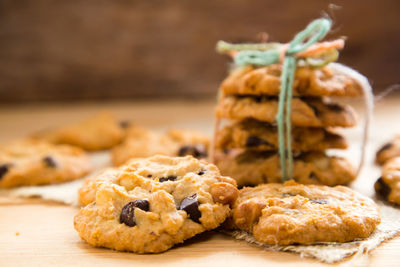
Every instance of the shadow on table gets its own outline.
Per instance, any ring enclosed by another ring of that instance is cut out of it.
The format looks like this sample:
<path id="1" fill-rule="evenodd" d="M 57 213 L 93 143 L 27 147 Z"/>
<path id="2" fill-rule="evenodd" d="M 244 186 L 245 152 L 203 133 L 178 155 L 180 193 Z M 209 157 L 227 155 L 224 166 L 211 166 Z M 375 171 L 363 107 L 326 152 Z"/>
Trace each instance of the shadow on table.
<path id="1" fill-rule="evenodd" d="M 263 264 L 274 263 L 283 264 L 286 266 L 298 266 L 299 262 L 303 263 L 311 263 L 318 264 L 318 262 L 310 258 L 302 258 L 298 255 L 291 253 L 270 251 L 252 244 L 239 240 L 235 240 L 224 234 L 215 231 L 211 231 L 200 234 L 177 245 L 165 252 L 157 254 L 136 254 L 128 252 L 119 252 L 104 248 L 94 248 L 83 241 L 79 242 L 78 246 L 83 250 L 85 254 L 97 257 L 102 259 L 102 261 L 115 260 L 118 264 L 123 263 L 135 264 L 140 262 L 140 266 L 148 265 L 155 265 L 159 266 L 159 264 L 167 265 L 179 262 L 188 266 L 193 264 L 198 265 L 203 265 L 226 264 L 230 266 L 241 263 L 241 265 L 246 264 Z"/>

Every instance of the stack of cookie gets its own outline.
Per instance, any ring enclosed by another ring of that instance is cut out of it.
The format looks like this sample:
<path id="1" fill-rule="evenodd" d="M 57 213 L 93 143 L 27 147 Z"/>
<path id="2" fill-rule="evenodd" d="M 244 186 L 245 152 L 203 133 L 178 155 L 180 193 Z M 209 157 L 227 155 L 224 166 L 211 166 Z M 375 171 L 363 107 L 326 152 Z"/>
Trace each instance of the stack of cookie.
<path id="1" fill-rule="evenodd" d="M 387 143 L 377 152 L 376 157 L 376 162 L 382 166 L 382 172 L 381 176 L 375 183 L 374 187 L 377 194 L 386 200 L 390 202 L 395 204 L 400 205 L 400 135 L 397 135 L 391 142 Z"/>
<path id="2" fill-rule="evenodd" d="M 215 161 L 223 175 L 227 175 L 236 179 L 239 186 L 276 182 L 281 182 L 281 174 L 278 151 L 279 144 L 276 123 L 276 118 L 278 107 L 278 97 L 280 90 L 280 77 L 282 70 L 281 63 L 262 67 L 247 66 L 233 71 L 222 83 L 220 88 L 222 96 L 219 101 L 216 112 L 217 119 L 229 119 L 230 123 L 217 130 L 215 144 L 216 148 Z M 356 118 L 353 110 L 350 106 L 333 103 L 330 97 L 357 97 L 362 96 L 362 89 L 360 84 L 351 77 L 335 68 L 331 63 L 321 68 L 301 67 L 296 69 L 293 91 L 291 122 L 292 126 L 292 149 L 294 157 L 293 168 L 293 178 L 298 182 L 305 184 L 322 184 L 331 186 L 350 183 L 357 176 L 354 167 L 344 158 L 326 155 L 325 149 L 347 149 L 347 143 L 344 137 L 337 133 L 334 128 L 341 127 L 352 127 L 356 125 Z"/>

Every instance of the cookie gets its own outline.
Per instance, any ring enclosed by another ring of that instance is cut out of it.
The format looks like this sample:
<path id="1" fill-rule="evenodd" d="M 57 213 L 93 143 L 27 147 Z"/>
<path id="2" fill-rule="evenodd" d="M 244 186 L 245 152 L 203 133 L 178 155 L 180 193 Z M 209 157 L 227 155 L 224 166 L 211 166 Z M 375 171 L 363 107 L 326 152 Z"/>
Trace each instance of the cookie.
<path id="1" fill-rule="evenodd" d="M 257 241 L 267 244 L 276 245 L 309 244 L 323 242 L 347 242 L 362 238 L 368 238 L 381 221 L 377 205 L 370 199 L 346 187 L 341 186 L 331 187 L 316 185 L 303 185 L 290 181 L 283 184 L 266 184 L 251 188 L 247 187 L 240 190 L 239 196 L 233 207 L 233 223 L 237 228 L 252 234 Z"/>
<path id="2" fill-rule="evenodd" d="M 217 132 L 216 145 L 217 148 L 227 149 L 236 148 L 266 150 L 273 150 L 277 151 L 279 147 L 277 128 L 275 126 L 251 119 L 232 123 L 224 127 Z M 339 149 L 343 149 L 347 148 L 347 143 L 344 137 L 329 130 L 321 128 L 299 127 L 292 128 L 292 149 L 296 151 L 320 151 L 332 148 Z"/>
<path id="3" fill-rule="evenodd" d="M 0 187 L 7 188 L 15 187 L 25 185 L 40 185 L 65 182 L 83 177 L 91 171 L 91 164 L 87 155 L 82 149 L 67 145 L 56 145 L 37 140 L 24 140 L 14 142 L 4 146 L 0 147 Z"/>
<path id="4" fill-rule="evenodd" d="M 125 134 L 125 129 L 127 126 L 126 122 L 118 122 L 113 115 L 107 112 L 103 112 L 94 117 L 73 125 L 67 126 L 45 133 L 39 135 L 36 137 L 42 138 L 52 143 L 59 144 L 68 144 L 77 146 L 89 151 L 102 150 L 111 148 L 121 142 Z"/>
<path id="5" fill-rule="evenodd" d="M 382 175 L 376 182 L 374 187 L 377 194 L 385 199 L 390 202 L 400 205 L 400 157 L 394 157 L 386 162 L 382 169 Z"/>
<path id="6" fill-rule="evenodd" d="M 340 71 L 328 65 L 322 68 L 317 68 L 303 67 L 297 68 L 294 81 L 293 92 L 294 96 L 335 96 L 358 97 L 363 94 L 360 84 L 347 74 Z M 282 71 L 282 64 L 275 64 L 263 67 L 245 66 L 234 71 L 221 83 L 221 90 L 227 95 L 231 94 L 240 95 L 278 95 L 280 91 L 280 78 Z"/>
<path id="7" fill-rule="evenodd" d="M 391 142 L 387 143 L 378 150 L 376 155 L 376 159 L 377 163 L 381 165 L 383 164 L 390 159 L 396 157 L 400 157 L 400 136 L 395 137 Z"/>
<path id="8" fill-rule="evenodd" d="M 106 168 L 94 175 L 92 175 L 84 179 L 82 185 L 78 190 L 78 202 L 81 206 L 85 206 L 95 201 L 97 189 L 97 186 L 104 181 L 110 180 L 111 179 L 112 180 L 114 176 L 112 175 L 117 174 L 118 174 L 118 171 L 114 170 L 117 168 Z"/>
<path id="9" fill-rule="evenodd" d="M 246 150 L 244 151 L 227 151 L 227 153 L 218 153 L 216 156 L 216 163 L 222 174 L 234 178 L 239 186 L 257 185 L 264 183 L 275 183 L 281 181 L 280 159 L 277 153 L 273 151 L 266 151 Z M 295 181 L 304 184 L 319 184 L 332 186 L 339 185 L 344 185 L 348 184 L 356 178 L 356 171 L 353 165 L 344 158 L 333 156 L 328 156 L 321 152 L 305 152 L 294 156 L 293 167 L 293 177 Z"/>
<path id="10" fill-rule="evenodd" d="M 173 129 L 166 132 L 167 133 L 162 134 L 146 129 L 138 127 L 130 127 L 124 140 L 121 144 L 112 149 L 112 160 L 115 165 L 120 165 L 132 158 L 139 158 L 152 156 L 158 154 L 172 156 L 180 156 L 191 155 L 197 158 L 207 158 L 207 150 L 209 142 L 209 138 L 202 134 L 194 131 Z"/>
<path id="11" fill-rule="evenodd" d="M 351 107 L 347 105 L 340 105 L 316 98 L 292 98 L 292 111 L 291 118 L 293 126 L 308 127 L 328 127 L 332 126 L 347 127 L 351 127 L 356 125 L 356 119 L 355 114 Z M 224 118 L 236 120 L 242 120 L 250 118 L 269 123 L 275 123 L 278 109 L 278 99 L 275 97 L 268 97 L 232 96 L 232 95 L 221 98 L 217 107 L 216 116 L 220 118 Z"/>
<path id="12" fill-rule="evenodd" d="M 179 243 L 200 233 L 217 227 L 230 215 L 230 207 L 238 196 L 235 180 L 221 176 L 217 167 L 198 160 L 191 156 L 181 157 L 171 157 L 158 155 L 150 158 L 130 161 L 128 165 L 110 170 L 108 179 L 103 178 L 96 185 L 95 202 L 81 209 L 74 219 L 74 225 L 82 239 L 86 240 L 90 245 L 110 248 L 122 251 L 130 251 L 138 253 L 156 253 L 164 251 Z"/>

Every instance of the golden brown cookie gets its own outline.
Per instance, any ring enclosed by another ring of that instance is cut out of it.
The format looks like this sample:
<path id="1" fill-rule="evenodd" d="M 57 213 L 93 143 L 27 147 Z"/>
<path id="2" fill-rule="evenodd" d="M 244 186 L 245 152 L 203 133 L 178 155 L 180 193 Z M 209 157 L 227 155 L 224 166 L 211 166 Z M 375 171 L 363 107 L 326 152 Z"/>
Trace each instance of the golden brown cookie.
<path id="1" fill-rule="evenodd" d="M 176 129 L 170 130 L 163 134 L 158 133 L 144 128 L 136 127 L 129 127 L 126 137 L 123 142 L 112 150 L 112 160 L 115 165 L 120 165 L 132 158 L 139 158 L 152 156 L 157 154 L 173 156 L 180 156 L 191 155 L 197 158 L 207 158 L 207 150 L 209 142 L 209 138 L 201 133 L 187 130 L 180 130 Z"/>
<path id="2" fill-rule="evenodd" d="M 164 251 L 179 243 L 200 233 L 217 227 L 230 215 L 230 207 L 235 201 L 238 195 L 235 180 L 220 175 L 218 168 L 214 165 L 200 161 L 191 156 L 181 157 L 155 156 L 150 158 L 130 161 L 128 165 L 108 171 L 109 178 L 103 177 L 96 185 L 95 202 L 81 209 L 74 219 L 74 225 L 82 239 L 86 240 L 90 245 L 140 253 L 156 253 Z"/>
<path id="3" fill-rule="evenodd" d="M 266 184 L 251 188 L 247 187 L 240 190 L 240 194 L 233 208 L 233 223 L 237 228 L 252 234 L 257 241 L 267 244 L 274 245 L 309 244 L 323 242 L 347 242 L 362 238 L 367 238 L 381 221 L 377 205 L 370 199 L 346 187 L 340 186 L 332 187 L 317 185 L 303 185 L 290 181 L 283 184 Z"/>
<path id="4" fill-rule="evenodd" d="M 119 173 L 113 168 L 108 168 L 103 170 L 99 173 L 95 175 L 92 175 L 84 179 L 82 185 L 78 190 L 78 202 L 81 206 L 85 206 L 95 201 L 96 195 L 97 187 L 101 182 L 106 181 L 111 179 L 112 180 L 114 176 L 113 175 Z"/>
<path id="5" fill-rule="evenodd" d="M 90 151 L 108 149 L 116 145 L 121 142 L 125 134 L 125 123 L 121 123 L 116 120 L 113 115 L 107 112 L 103 112 L 93 117 L 79 123 L 73 125 L 62 127 L 53 131 L 39 135 L 38 138 L 42 138 L 52 143 L 59 144 L 65 144 L 74 145 Z"/>
<path id="6" fill-rule="evenodd" d="M 375 186 L 375 191 L 382 197 L 388 201 L 396 204 L 400 206 L 400 157 L 395 157 L 385 162 L 382 171 L 382 176 L 376 181 Z"/>
<path id="7" fill-rule="evenodd" d="M 392 141 L 387 143 L 378 150 L 376 155 L 376 159 L 377 163 L 381 165 L 383 164 L 390 159 L 396 157 L 400 157 L 400 136 L 396 136 Z"/>
<path id="8" fill-rule="evenodd" d="M 247 119 L 247 120 L 234 122 L 224 127 L 217 132 L 216 145 L 217 148 L 225 149 L 238 148 L 264 150 L 273 150 L 277 151 L 279 147 L 277 128 L 276 127 L 266 123 L 251 119 Z M 344 137 L 329 130 L 321 128 L 299 127 L 292 128 L 292 149 L 296 151 L 320 151 L 332 148 L 341 149 L 347 148 L 347 143 Z"/>
<path id="9" fill-rule="evenodd" d="M 222 174 L 233 178 L 237 181 L 238 186 L 255 185 L 266 183 L 275 183 L 281 181 L 281 177 L 280 160 L 278 154 L 274 151 L 265 151 L 247 150 L 245 151 L 226 151 L 227 153 L 219 152 L 216 157 L 216 163 Z M 307 152 L 295 155 L 293 163 L 293 178 L 298 182 L 304 184 L 319 184 L 332 186 L 339 185 L 344 185 L 348 184 L 356 178 L 356 171 L 352 164 L 345 159 L 340 157 L 331 156 L 327 156 L 322 152 Z"/>
<path id="10" fill-rule="evenodd" d="M 345 127 L 351 127 L 356 125 L 356 117 L 352 108 L 347 105 L 340 105 L 316 98 L 292 98 L 292 109 L 291 117 L 293 126 L 306 127 L 328 127 L 332 126 Z M 242 120 L 250 118 L 269 123 L 275 123 L 278 109 L 278 100 L 274 97 L 267 97 L 231 96 L 222 97 L 218 104 L 216 112 L 217 117 L 238 120 Z"/>
<path id="11" fill-rule="evenodd" d="M 347 74 L 339 71 L 328 65 L 319 69 L 308 67 L 303 67 L 297 68 L 294 81 L 293 92 L 294 96 L 338 96 L 357 97 L 363 94 L 360 84 Z M 282 70 L 282 64 L 268 65 L 270 66 L 260 67 L 248 66 L 235 70 L 225 79 L 221 85 L 221 90 L 227 95 L 233 94 L 238 95 L 278 95 L 280 91 L 280 77 Z"/>
<path id="12" fill-rule="evenodd" d="M 83 177 L 91 171 L 91 164 L 87 155 L 82 149 L 66 145 L 56 145 L 37 140 L 23 140 L 21 141 L 16 141 L 7 145 L 0 147 L 0 187 L 7 188 L 25 185 L 41 185 L 46 184 L 59 183 L 76 179 Z"/>

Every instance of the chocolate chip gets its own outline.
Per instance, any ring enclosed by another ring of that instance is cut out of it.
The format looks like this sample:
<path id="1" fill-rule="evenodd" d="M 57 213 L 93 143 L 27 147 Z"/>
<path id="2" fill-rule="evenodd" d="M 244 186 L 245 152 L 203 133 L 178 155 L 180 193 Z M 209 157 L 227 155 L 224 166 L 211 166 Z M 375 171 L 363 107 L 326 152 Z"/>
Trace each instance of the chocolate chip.
<path id="1" fill-rule="evenodd" d="M 379 154 L 379 153 L 383 152 L 383 151 L 388 149 L 392 147 L 393 145 L 393 143 L 388 143 L 386 144 L 379 149 L 377 153 Z"/>
<path id="2" fill-rule="evenodd" d="M 263 99 L 261 96 L 255 96 L 254 99 L 256 103 L 261 103 Z"/>
<path id="3" fill-rule="evenodd" d="M 177 176 L 169 176 L 167 177 L 163 177 L 159 178 L 159 182 L 174 181 L 177 179 Z"/>
<path id="4" fill-rule="evenodd" d="M 9 166 L 10 168 L 11 164 L 1 164 L 0 167 L 0 179 L 3 178 L 3 177 L 9 170 Z"/>
<path id="5" fill-rule="evenodd" d="M 178 156 L 184 156 L 191 155 L 197 158 L 203 158 L 207 157 L 207 151 L 205 146 L 201 144 L 196 144 L 198 145 L 186 145 L 181 147 L 178 152 Z"/>
<path id="6" fill-rule="evenodd" d="M 292 151 L 293 160 L 294 159 L 301 159 L 304 154 L 300 151 Z"/>
<path id="7" fill-rule="evenodd" d="M 200 170 L 202 171 L 198 172 L 198 175 L 202 175 L 206 172 L 204 170 Z"/>
<path id="8" fill-rule="evenodd" d="M 263 151 L 245 150 L 244 152 L 235 157 L 235 159 L 238 163 L 239 164 L 252 163 L 256 160 L 266 159 L 276 155 L 276 151 Z"/>
<path id="9" fill-rule="evenodd" d="M 314 172 L 310 172 L 309 177 L 311 179 L 316 180 L 317 178 L 317 177 Z"/>
<path id="10" fill-rule="evenodd" d="M 328 200 L 326 199 L 310 199 L 310 201 L 314 204 L 327 204 L 328 202 Z"/>
<path id="11" fill-rule="evenodd" d="M 136 225 L 136 222 L 134 216 L 134 212 L 135 206 L 134 206 L 131 201 L 130 203 L 126 204 L 123 208 L 120 215 L 120 223 L 123 223 L 127 225 L 128 226 L 132 227 Z"/>
<path id="12" fill-rule="evenodd" d="M 258 184 L 250 183 L 246 183 L 242 185 L 238 185 L 238 189 L 241 189 L 245 187 L 253 187 L 257 185 Z"/>
<path id="13" fill-rule="evenodd" d="M 135 200 L 131 202 L 134 202 L 135 207 L 136 207 L 142 210 L 147 212 L 148 211 L 150 210 L 149 205 L 149 201 L 147 200 Z"/>
<path id="14" fill-rule="evenodd" d="M 384 198 L 387 199 L 387 198 L 391 191 L 391 189 L 388 184 L 384 181 L 382 177 L 381 177 L 376 181 L 375 185 L 375 189 L 378 194 Z"/>
<path id="15" fill-rule="evenodd" d="M 273 145 L 264 140 L 259 138 L 260 137 L 253 136 L 249 136 L 246 141 L 246 144 L 244 144 L 248 147 L 255 147 L 259 146 L 264 145 L 272 146 L 273 148 Z"/>
<path id="16" fill-rule="evenodd" d="M 331 111 L 340 112 L 344 110 L 342 106 L 338 104 L 334 103 L 330 103 L 326 105 Z"/>
<path id="17" fill-rule="evenodd" d="M 149 211 L 149 202 L 146 200 L 135 200 L 126 204 L 122 209 L 120 216 L 120 223 L 124 223 L 128 226 L 132 227 L 136 225 L 136 221 L 134 215 L 134 208 L 138 208 L 144 211 Z"/>
<path id="18" fill-rule="evenodd" d="M 119 124 L 121 128 L 125 129 L 129 127 L 130 126 L 130 122 L 128 121 L 121 121 Z"/>
<path id="19" fill-rule="evenodd" d="M 150 178 L 152 177 L 152 174 L 148 174 L 147 177 Z"/>
<path id="20" fill-rule="evenodd" d="M 319 110 L 314 106 L 309 103 L 308 104 L 312 109 L 316 117 L 320 116 L 319 115 Z"/>
<path id="21" fill-rule="evenodd" d="M 189 196 L 182 200 L 179 206 L 179 209 L 182 210 L 186 211 L 186 212 L 189 216 L 190 219 L 197 223 L 201 223 L 200 222 L 199 220 L 201 216 L 201 212 L 199 210 L 199 203 L 197 198 L 197 194 L 192 194 L 194 195 Z"/>
<path id="22" fill-rule="evenodd" d="M 47 167 L 53 168 L 57 167 L 57 165 L 55 161 L 52 157 L 48 156 L 47 156 L 43 158 L 43 160 L 45 163 Z"/>

